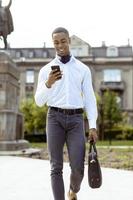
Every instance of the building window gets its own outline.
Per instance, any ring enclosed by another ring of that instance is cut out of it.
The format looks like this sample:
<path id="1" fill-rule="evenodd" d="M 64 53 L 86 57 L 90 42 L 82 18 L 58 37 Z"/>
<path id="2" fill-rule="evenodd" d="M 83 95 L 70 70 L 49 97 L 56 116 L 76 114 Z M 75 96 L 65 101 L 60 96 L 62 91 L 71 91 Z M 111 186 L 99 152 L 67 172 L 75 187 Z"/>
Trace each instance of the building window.
<path id="1" fill-rule="evenodd" d="M 103 76 L 104 82 L 121 82 L 121 70 L 115 69 L 106 69 L 108 70 L 104 70 Z"/>
<path id="2" fill-rule="evenodd" d="M 77 56 L 77 48 L 71 48 L 71 53 L 72 51 L 73 56 Z"/>
<path id="3" fill-rule="evenodd" d="M 34 70 L 27 70 L 26 73 L 26 83 L 34 83 Z"/>
<path id="4" fill-rule="evenodd" d="M 31 85 L 26 85 L 25 90 L 26 94 L 26 98 L 32 98 L 33 97 L 33 93 L 34 87 Z"/>
<path id="5" fill-rule="evenodd" d="M 26 92 L 26 99 L 32 99 L 33 97 L 33 92 Z"/>
<path id="6" fill-rule="evenodd" d="M 29 53 L 29 58 L 33 58 L 34 57 L 34 53 L 35 52 L 31 51 Z"/>
<path id="7" fill-rule="evenodd" d="M 118 55 L 118 48 L 114 46 L 111 46 L 107 48 L 107 56 L 110 57 L 117 57 Z"/>
<path id="8" fill-rule="evenodd" d="M 81 56 L 86 56 L 84 55 L 84 51 L 80 46 L 79 48 L 77 47 L 75 48 L 71 48 L 71 50 L 72 54 L 76 57 Z"/>
<path id="9" fill-rule="evenodd" d="M 16 53 L 16 58 L 20 58 L 21 57 L 21 53 L 22 52 L 18 51 Z"/>
<path id="10" fill-rule="evenodd" d="M 47 52 L 45 50 L 43 53 L 43 58 L 46 58 L 47 56 Z"/>

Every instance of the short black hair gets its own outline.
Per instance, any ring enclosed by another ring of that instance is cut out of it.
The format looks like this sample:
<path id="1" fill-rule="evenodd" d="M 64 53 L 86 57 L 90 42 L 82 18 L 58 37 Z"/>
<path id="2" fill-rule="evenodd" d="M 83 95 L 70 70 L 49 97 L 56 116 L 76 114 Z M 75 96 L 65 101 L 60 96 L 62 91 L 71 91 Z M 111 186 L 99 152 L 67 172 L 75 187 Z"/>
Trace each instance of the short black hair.
<path id="1" fill-rule="evenodd" d="M 55 29 L 54 30 L 52 33 L 52 38 L 53 36 L 53 34 L 57 33 L 61 33 L 62 32 L 68 35 L 69 38 L 69 33 L 67 29 L 62 27 L 58 27 Z"/>

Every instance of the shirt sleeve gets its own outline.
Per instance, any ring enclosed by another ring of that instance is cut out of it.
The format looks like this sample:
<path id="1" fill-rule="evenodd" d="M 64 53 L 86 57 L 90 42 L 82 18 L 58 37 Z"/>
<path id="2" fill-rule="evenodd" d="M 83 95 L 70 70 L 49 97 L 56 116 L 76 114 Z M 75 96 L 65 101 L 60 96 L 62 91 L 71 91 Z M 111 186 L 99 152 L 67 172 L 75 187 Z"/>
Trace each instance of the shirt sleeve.
<path id="1" fill-rule="evenodd" d="M 37 105 L 41 107 L 42 106 L 47 102 L 49 97 L 52 90 L 52 88 L 47 88 L 45 84 L 45 83 L 47 79 L 47 71 L 42 68 L 39 73 L 38 77 L 38 81 L 37 88 L 35 94 L 35 101 Z"/>
<path id="2" fill-rule="evenodd" d="M 98 114 L 97 109 L 96 99 L 93 88 L 92 84 L 92 80 L 91 73 L 89 68 L 86 69 L 88 70 L 86 70 L 82 85 L 83 87 L 83 94 L 84 102 L 84 106 L 86 113 L 89 125 L 89 128 L 96 128 L 96 123 Z"/>

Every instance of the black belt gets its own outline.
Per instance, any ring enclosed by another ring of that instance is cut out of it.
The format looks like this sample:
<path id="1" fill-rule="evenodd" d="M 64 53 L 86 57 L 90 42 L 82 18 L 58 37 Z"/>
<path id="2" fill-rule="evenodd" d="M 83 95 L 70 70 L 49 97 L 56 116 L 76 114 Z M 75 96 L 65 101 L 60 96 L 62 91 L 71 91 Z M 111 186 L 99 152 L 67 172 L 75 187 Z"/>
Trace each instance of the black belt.
<path id="1" fill-rule="evenodd" d="M 50 107 L 51 110 L 55 110 L 55 111 L 63 113 L 67 115 L 80 114 L 84 113 L 83 112 L 83 109 L 82 108 L 76 109 L 64 109 L 56 107 Z"/>

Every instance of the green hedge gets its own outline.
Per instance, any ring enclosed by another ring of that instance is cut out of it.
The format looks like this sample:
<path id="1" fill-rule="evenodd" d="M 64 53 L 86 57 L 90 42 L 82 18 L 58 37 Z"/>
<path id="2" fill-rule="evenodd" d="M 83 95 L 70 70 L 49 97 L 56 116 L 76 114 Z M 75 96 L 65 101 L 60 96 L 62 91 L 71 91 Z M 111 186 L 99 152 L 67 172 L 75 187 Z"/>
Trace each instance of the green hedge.
<path id="1" fill-rule="evenodd" d="M 123 140 L 133 140 L 133 128 L 128 128 L 130 129 L 121 130 L 123 129 L 116 129 L 109 131 L 109 130 L 104 132 L 104 139 L 106 140 L 110 139 Z"/>
<path id="2" fill-rule="evenodd" d="M 41 143 L 42 142 L 46 142 L 46 134 L 45 133 L 43 134 L 25 134 L 24 139 L 29 141 L 30 142 L 37 142 Z"/>
<path id="3" fill-rule="evenodd" d="M 104 131 L 104 140 L 133 140 L 133 128 L 128 129 L 124 130 L 116 129 L 109 131 L 110 130 Z M 26 133 L 24 137 L 24 138 L 30 142 L 46 142 L 46 135 L 45 133 L 31 134 Z M 86 138 L 88 135 L 88 131 L 86 134 Z"/>

